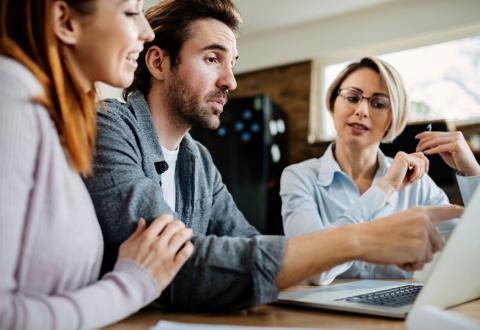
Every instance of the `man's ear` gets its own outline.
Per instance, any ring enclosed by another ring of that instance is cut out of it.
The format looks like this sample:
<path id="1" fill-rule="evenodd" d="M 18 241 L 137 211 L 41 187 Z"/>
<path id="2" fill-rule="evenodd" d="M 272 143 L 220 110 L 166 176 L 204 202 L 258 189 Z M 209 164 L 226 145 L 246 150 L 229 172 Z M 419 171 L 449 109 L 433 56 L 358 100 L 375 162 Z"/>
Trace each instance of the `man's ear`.
<path id="1" fill-rule="evenodd" d="M 166 73 L 170 67 L 170 61 L 169 57 L 164 50 L 157 46 L 151 46 L 147 51 L 145 57 L 145 61 L 148 69 L 151 75 L 156 79 L 162 82 L 165 78 Z"/>
<path id="2" fill-rule="evenodd" d="M 80 25 L 74 13 L 70 7 L 63 1 L 53 1 L 52 6 L 52 11 L 53 29 L 56 36 L 59 39 L 65 44 L 72 45 L 76 44 L 81 32 Z"/>

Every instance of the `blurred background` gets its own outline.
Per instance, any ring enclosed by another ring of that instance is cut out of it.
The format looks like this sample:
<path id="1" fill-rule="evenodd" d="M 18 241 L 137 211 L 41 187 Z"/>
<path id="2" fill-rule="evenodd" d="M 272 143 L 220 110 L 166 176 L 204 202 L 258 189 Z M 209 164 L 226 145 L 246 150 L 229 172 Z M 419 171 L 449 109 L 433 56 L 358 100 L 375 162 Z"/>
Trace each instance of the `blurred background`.
<path id="1" fill-rule="evenodd" d="M 326 89 L 335 76 L 347 63 L 369 55 L 378 56 L 394 65 L 404 78 L 412 103 L 410 123 L 405 132 L 391 145 L 385 146 L 385 152 L 393 154 L 398 150 L 412 148 L 413 134 L 424 129 L 428 123 L 434 123 L 434 129 L 450 130 L 457 129 L 463 132 L 479 160 L 480 158 L 480 0 L 295 0 L 235 0 L 244 20 L 237 44 L 240 55 L 236 68 L 237 88 L 222 114 L 222 124 L 217 131 L 192 130 L 192 135 L 208 147 L 228 187 L 247 219 L 263 233 L 281 234 L 280 200 L 278 194 L 280 173 L 285 166 L 322 155 L 326 147 L 335 137 L 332 123 L 325 107 L 324 97 Z M 446 168 L 440 159 L 431 159 L 431 175 L 455 203 L 461 203 L 453 172 Z M 120 91 L 105 85 L 100 85 L 100 97 L 120 97 Z M 145 0 L 145 9 L 157 1 Z"/>

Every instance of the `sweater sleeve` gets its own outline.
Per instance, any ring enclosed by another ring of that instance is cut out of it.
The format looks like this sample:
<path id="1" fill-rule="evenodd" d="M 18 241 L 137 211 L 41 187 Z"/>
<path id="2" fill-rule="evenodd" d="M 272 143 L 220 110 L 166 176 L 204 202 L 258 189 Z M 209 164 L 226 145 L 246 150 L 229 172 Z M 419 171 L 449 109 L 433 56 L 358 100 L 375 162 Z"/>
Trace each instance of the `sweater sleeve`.
<path id="1" fill-rule="evenodd" d="M 44 294 L 26 294 L 1 285 L 0 329 L 89 329 L 102 327 L 120 320 L 137 311 L 142 307 L 151 302 L 161 293 L 156 285 L 150 272 L 136 263 L 121 259 L 116 265 L 113 271 L 107 274 L 100 280 L 75 291 L 48 295 Z M 12 276 L 12 271 L 8 274 L 3 266 L 1 276 Z"/>
<path id="2" fill-rule="evenodd" d="M 27 221 L 31 205 L 30 195 L 35 186 L 35 167 L 41 151 L 42 131 L 38 114 L 46 110 L 30 101 L 30 95 L 25 95 L 25 83 L 16 77 L 22 69 L 17 64 L 15 75 L 1 74 L 0 79 L 0 154 L 2 158 L 0 167 L 0 329 L 70 329 L 97 328 L 126 317 L 151 301 L 159 295 L 160 291 L 150 272 L 138 264 L 128 261 L 122 260 L 117 263 L 113 272 L 106 274 L 102 280 L 88 284 L 84 287 L 74 291 L 45 294 L 33 292 L 23 292 L 18 279 L 18 269 L 22 259 L 29 257 L 23 253 L 28 242 L 25 233 L 29 225 Z M 37 276 L 49 277 L 49 272 L 62 270 L 45 269 L 45 273 Z M 1 72 L 4 73 L 5 63 L 0 63 Z"/>

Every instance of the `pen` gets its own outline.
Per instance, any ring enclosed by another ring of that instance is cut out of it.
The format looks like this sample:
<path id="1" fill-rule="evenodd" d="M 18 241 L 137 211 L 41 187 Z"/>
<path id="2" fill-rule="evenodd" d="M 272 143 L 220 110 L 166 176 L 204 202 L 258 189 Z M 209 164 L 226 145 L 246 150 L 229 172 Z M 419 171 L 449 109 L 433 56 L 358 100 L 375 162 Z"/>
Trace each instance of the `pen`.
<path id="1" fill-rule="evenodd" d="M 429 123 L 426 128 L 426 131 L 431 132 L 432 130 L 432 123 Z M 410 164 L 408 167 L 409 170 L 412 170 L 413 168 L 412 164 L 411 166 Z"/>
<path id="2" fill-rule="evenodd" d="M 432 130 L 432 123 L 429 123 L 426 128 L 427 133 L 428 132 L 431 132 Z"/>

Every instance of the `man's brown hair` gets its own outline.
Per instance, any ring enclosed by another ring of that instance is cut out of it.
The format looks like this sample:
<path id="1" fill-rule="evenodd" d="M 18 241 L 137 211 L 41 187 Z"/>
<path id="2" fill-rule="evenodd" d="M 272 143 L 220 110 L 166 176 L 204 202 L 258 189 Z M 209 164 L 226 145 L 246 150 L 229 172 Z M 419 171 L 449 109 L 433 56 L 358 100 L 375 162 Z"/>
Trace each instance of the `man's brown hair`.
<path id="1" fill-rule="evenodd" d="M 191 27 L 194 22 L 200 19 L 215 19 L 225 24 L 235 33 L 237 33 L 242 20 L 238 10 L 232 0 L 164 0 L 146 10 L 145 15 L 155 34 L 155 40 L 145 44 L 144 49 L 140 55 L 138 61 L 138 65 L 132 85 L 123 90 L 123 96 L 125 100 L 134 90 L 140 90 L 145 96 L 149 93 L 151 76 L 145 61 L 145 56 L 149 48 L 153 46 L 157 46 L 167 53 L 170 59 L 171 66 L 174 67 L 179 64 L 179 55 L 183 45 L 192 33 Z"/>

